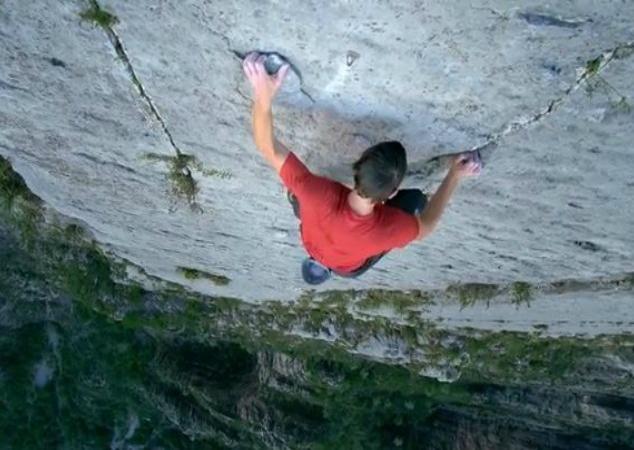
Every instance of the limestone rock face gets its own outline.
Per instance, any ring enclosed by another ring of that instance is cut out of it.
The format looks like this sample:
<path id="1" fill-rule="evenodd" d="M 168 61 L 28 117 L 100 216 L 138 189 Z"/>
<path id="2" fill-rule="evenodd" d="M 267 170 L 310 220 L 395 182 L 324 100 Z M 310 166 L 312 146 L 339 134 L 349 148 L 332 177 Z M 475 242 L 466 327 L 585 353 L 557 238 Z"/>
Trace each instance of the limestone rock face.
<path id="1" fill-rule="evenodd" d="M 316 172 L 349 182 L 350 164 L 368 145 L 386 139 L 400 139 L 408 150 L 410 173 L 405 185 L 433 189 L 443 170 L 434 157 L 481 146 L 487 164 L 480 179 L 465 182 L 433 237 L 394 253 L 360 280 L 333 280 L 325 289 L 366 288 L 414 289 L 441 288 L 460 281 L 501 283 L 615 276 L 631 270 L 634 225 L 633 138 L 634 5 L 628 2 L 578 1 L 559 5 L 546 2 L 448 2 L 390 1 L 376 2 L 174 1 L 32 1 L 4 0 L 0 4 L 0 154 L 8 158 L 33 191 L 58 212 L 84 223 L 104 247 L 155 275 L 212 295 L 234 296 L 249 300 L 294 299 L 305 289 L 298 269 L 304 253 L 299 241 L 298 226 L 276 176 L 256 153 L 250 134 L 250 102 L 237 55 L 253 50 L 276 51 L 288 58 L 296 69 L 274 109 L 278 136 Z M 198 269 L 213 276 L 193 279 L 184 268 Z"/>

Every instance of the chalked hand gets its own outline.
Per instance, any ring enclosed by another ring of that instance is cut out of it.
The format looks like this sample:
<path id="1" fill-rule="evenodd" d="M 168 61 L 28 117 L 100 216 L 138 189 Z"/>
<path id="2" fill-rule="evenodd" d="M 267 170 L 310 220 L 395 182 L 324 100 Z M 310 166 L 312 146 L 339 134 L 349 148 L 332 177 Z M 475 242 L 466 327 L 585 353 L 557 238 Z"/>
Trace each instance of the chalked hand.
<path id="1" fill-rule="evenodd" d="M 270 75 L 265 66 L 267 56 L 256 52 L 253 52 L 246 56 L 243 62 L 243 70 L 253 89 L 253 95 L 254 101 L 262 103 L 266 105 L 270 105 L 282 84 L 290 68 L 288 64 L 283 64 L 275 74 Z"/>
<path id="2" fill-rule="evenodd" d="M 453 157 L 451 164 L 451 170 L 459 176 L 461 177 L 472 176 L 478 176 L 481 172 L 482 166 L 482 162 L 478 151 L 476 150 L 462 153 Z"/>

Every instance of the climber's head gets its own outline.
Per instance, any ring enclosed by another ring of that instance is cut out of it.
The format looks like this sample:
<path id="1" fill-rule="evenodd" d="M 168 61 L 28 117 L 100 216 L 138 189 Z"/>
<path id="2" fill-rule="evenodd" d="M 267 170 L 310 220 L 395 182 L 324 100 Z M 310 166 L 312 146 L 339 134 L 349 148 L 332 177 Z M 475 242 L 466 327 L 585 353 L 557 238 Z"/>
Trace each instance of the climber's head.
<path id="1" fill-rule="evenodd" d="M 386 200 L 397 190 L 403 179 L 407 168 L 406 152 L 403 146 L 398 141 L 387 141 L 375 145 L 364 151 L 359 160 L 353 164 L 354 176 L 354 189 L 361 197 L 370 199 L 375 203 L 380 203 Z"/>

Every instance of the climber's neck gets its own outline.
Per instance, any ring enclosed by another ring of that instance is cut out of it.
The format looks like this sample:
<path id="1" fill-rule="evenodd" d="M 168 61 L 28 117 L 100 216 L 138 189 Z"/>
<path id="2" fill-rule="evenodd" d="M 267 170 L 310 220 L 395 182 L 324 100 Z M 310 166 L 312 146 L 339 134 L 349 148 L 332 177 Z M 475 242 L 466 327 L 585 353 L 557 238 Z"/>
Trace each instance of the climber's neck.
<path id="1" fill-rule="evenodd" d="M 355 190 L 351 190 L 347 198 L 348 204 L 353 211 L 357 214 L 361 216 L 366 216 L 372 214 L 375 204 L 369 199 L 361 197 Z"/>

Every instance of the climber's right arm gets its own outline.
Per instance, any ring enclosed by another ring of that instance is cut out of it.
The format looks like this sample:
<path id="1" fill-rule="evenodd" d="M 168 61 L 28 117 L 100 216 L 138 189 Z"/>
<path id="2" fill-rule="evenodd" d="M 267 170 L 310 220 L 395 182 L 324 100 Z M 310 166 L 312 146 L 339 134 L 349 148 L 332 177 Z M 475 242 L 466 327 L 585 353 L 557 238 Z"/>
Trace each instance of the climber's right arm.
<path id="1" fill-rule="evenodd" d="M 289 69 L 288 65 L 282 66 L 275 76 L 268 75 L 264 67 L 265 56 L 253 52 L 246 57 L 243 64 L 243 69 L 253 88 L 252 128 L 255 145 L 270 165 L 279 173 L 289 152 L 288 148 L 274 137 L 272 102 Z"/>
<path id="2" fill-rule="evenodd" d="M 271 104 L 266 104 L 255 100 L 253 104 L 252 117 L 252 125 L 254 141 L 257 148 L 271 166 L 279 173 L 284 162 L 289 152 L 288 148 L 274 137 L 273 120 Z"/>

